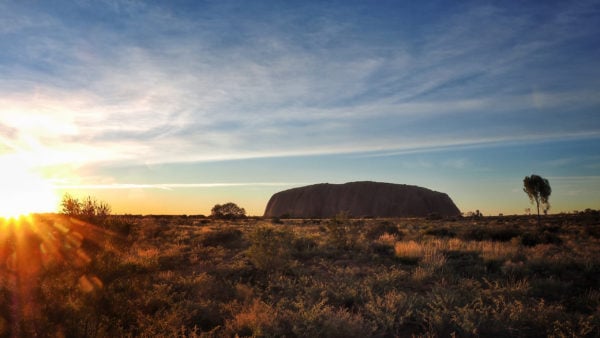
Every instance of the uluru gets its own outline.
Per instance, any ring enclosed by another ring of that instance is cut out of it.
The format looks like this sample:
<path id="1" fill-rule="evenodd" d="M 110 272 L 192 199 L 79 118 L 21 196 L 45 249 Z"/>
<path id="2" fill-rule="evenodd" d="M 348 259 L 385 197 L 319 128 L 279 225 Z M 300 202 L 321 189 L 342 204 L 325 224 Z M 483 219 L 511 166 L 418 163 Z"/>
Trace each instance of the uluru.
<path id="1" fill-rule="evenodd" d="M 341 212 L 347 212 L 353 217 L 423 217 L 433 214 L 437 214 L 444 217 L 459 216 L 460 211 L 448 195 L 444 193 L 413 185 L 363 181 L 341 184 L 322 183 L 295 188 L 276 193 L 270 198 L 263 217 L 280 217 L 285 216 L 297 218 L 327 218 L 332 217 Z"/>

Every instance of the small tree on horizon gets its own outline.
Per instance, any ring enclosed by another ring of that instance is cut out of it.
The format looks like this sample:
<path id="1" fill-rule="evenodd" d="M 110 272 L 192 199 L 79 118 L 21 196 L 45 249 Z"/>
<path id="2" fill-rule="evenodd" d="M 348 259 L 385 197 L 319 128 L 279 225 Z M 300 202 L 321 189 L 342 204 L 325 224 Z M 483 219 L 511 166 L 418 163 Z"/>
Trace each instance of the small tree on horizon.
<path id="1" fill-rule="evenodd" d="M 538 175 L 533 174 L 530 176 L 526 176 L 523 181 L 524 186 L 523 191 L 527 194 L 529 198 L 531 203 L 536 202 L 537 212 L 538 226 L 540 223 L 540 202 L 544 208 L 545 215 L 550 208 L 549 197 L 552 191 L 549 183 L 547 179 L 545 179 Z"/>
<path id="2" fill-rule="evenodd" d="M 216 204 L 211 210 L 211 217 L 219 219 L 232 219 L 243 218 L 246 216 L 246 212 L 244 208 L 240 208 L 236 203 L 229 202 L 222 205 Z"/>

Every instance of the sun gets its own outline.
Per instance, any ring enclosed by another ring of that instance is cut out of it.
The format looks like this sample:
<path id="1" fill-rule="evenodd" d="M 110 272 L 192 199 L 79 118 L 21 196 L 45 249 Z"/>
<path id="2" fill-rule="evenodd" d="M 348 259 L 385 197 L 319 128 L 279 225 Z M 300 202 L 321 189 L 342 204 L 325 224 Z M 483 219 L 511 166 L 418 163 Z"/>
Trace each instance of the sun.
<path id="1" fill-rule="evenodd" d="M 17 218 L 23 215 L 34 213 L 55 212 L 58 205 L 59 199 L 51 184 L 38 175 L 29 168 L 14 161 L 0 161 L 0 218 Z"/>

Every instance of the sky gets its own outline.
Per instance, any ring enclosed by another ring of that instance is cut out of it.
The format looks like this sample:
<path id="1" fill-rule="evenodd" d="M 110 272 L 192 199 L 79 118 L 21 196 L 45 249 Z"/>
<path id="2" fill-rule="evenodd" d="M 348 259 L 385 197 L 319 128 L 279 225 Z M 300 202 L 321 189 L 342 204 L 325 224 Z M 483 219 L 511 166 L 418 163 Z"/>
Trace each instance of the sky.
<path id="1" fill-rule="evenodd" d="M 550 180 L 552 213 L 600 208 L 600 1 L 226 1 L 0 1 L 0 165 L 6 185 L 26 180 L 13 172 L 26 171 L 44 179 L 58 196 L 67 193 L 79 197 L 91 195 L 110 204 L 114 213 L 149 214 L 209 214 L 213 205 L 232 201 L 252 215 L 262 215 L 270 195 L 279 191 L 308 184 L 374 181 L 416 185 L 447 193 L 462 212 L 481 210 L 485 215 L 520 214 L 533 207 L 522 190 L 524 177 L 535 173 Z"/>

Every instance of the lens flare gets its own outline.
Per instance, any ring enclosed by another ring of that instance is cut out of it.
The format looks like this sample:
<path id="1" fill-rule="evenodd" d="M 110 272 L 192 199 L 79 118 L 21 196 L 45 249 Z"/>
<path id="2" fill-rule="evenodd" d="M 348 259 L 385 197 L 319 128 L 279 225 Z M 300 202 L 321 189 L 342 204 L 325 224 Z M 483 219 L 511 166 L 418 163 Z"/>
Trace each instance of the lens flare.
<path id="1" fill-rule="evenodd" d="M 25 336 L 36 336 L 41 330 L 38 325 L 48 297 L 53 297 L 52 290 L 47 288 L 47 281 L 60 278 L 65 289 L 86 294 L 100 293 L 104 286 L 101 279 L 90 272 L 89 267 L 97 250 L 116 239 L 112 233 L 89 223 L 63 215 L 49 214 L 34 214 L 17 218 L 0 218 L 0 289 L 8 296 L 3 299 L 11 302 L 6 308 L 10 309 L 9 313 L 0 314 L 0 336 L 20 337 Z"/>

